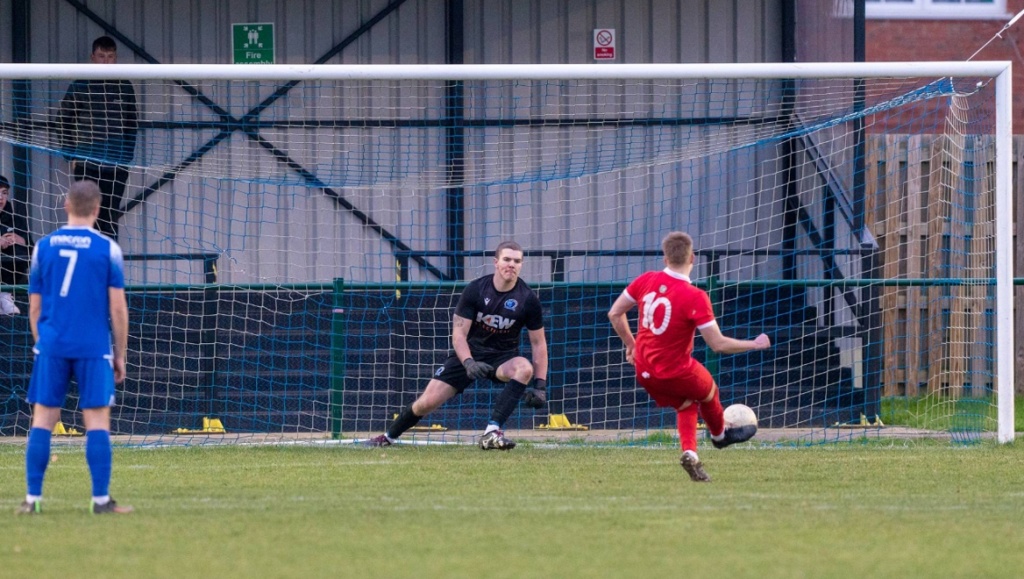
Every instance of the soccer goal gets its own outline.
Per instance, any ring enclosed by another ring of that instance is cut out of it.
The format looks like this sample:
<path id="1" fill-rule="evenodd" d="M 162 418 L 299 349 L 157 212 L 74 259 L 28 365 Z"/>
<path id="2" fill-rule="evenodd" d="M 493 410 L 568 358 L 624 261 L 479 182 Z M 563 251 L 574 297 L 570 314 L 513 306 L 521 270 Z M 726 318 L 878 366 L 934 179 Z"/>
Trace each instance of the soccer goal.
<path id="1" fill-rule="evenodd" d="M 0 64 L 0 170 L 14 185 L 15 206 L 35 240 L 62 223 L 61 195 L 83 163 L 126 170 L 117 237 L 124 248 L 131 319 L 128 376 L 114 413 L 114 431 L 132 442 L 356 439 L 381 432 L 396 413 L 415 398 L 449 352 L 453 305 L 466 281 L 493 273 L 492 252 L 500 240 L 515 239 L 526 249 L 522 276 L 542 296 L 550 358 L 548 409 L 518 409 L 505 429 L 536 438 L 646 441 L 674 431 L 674 413 L 657 408 L 637 385 L 605 314 L 626 283 L 643 271 L 661 268 L 660 241 L 671 230 L 687 230 L 697 244 L 696 284 L 708 291 L 725 334 L 743 338 L 766 332 L 775 344 L 769 351 L 717 357 L 698 338 L 696 352 L 720 384 L 723 403 L 742 402 L 756 410 L 765 440 L 816 442 L 880 436 L 1013 440 L 1012 131 L 1009 62 L 932 63 L 363 66 L 91 65 Z M 0 434 L 23 435 L 28 425 L 27 387 L 32 358 L 24 281 L 5 282 L 24 313 L 0 318 Z M 499 387 L 480 382 L 424 420 L 403 441 L 466 441 L 481 431 Z M 138 108 L 134 126 L 72 123 L 60 114 L 73 80 L 89 81 L 96 105 L 123 114 L 118 79 L 130 81 Z M 112 155 L 109 143 L 133 131 L 133 155 Z"/>

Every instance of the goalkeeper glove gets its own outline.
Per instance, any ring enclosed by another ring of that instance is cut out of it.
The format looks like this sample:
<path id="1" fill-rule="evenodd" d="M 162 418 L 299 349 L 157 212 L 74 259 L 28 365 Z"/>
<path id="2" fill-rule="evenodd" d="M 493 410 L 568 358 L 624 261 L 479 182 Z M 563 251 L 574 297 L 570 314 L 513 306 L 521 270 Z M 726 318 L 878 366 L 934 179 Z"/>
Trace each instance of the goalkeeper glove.
<path id="1" fill-rule="evenodd" d="M 487 377 L 494 369 L 492 366 L 486 363 L 476 361 L 470 357 L 463 361 L 464 366 L 468 377 L 474 380 Z"/>
<path id="2" fill-rule="evenodd" d="M 547 402 L 546 385 L 546 379 L 536 379 L 532 388 L 528 388 L 524 394 L 524 403 L 529 407 L 535 409 L 543 409 Z"/>

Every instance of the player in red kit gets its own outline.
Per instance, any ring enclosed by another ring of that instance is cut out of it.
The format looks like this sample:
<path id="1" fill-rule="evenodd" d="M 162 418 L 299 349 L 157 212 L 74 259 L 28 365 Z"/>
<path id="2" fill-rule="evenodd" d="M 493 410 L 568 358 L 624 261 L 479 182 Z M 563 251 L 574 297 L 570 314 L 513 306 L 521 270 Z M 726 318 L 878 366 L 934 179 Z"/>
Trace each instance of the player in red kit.
<path id="1" fill-rule="evenodd" d="M 697 453 L 697 427 L 698 407 L 716 449 L 749 439 L 754 431 L 746 428 L 725 428 L 718 388 L 707 369 L 692 357 L 695 331 L 699 331 L 709 347 L 717 353 L 739 353 L 771 347 L 769 337 L 763 333 L 753 340 L 740 340 L 724 336 L 716 322 L 708 295 L 702 290 L 693 286 L 689 276 L 694 264 L 693 241 L 687 233 L 672 232 L 662 241 L 665 269 L 645 273 L 635 279 L 615 301 L 608 314 L 613 327 L 625 345 L 626 360 L 635 366 L 637 381 L 661 407 L 671 407 L 677 411 L 677 424 L 683 453 L 679 463 L 694 482 L 710 482 Z M 640 305 L 637 336 L 633 336 L 626 315 L 636 304 Z"/>

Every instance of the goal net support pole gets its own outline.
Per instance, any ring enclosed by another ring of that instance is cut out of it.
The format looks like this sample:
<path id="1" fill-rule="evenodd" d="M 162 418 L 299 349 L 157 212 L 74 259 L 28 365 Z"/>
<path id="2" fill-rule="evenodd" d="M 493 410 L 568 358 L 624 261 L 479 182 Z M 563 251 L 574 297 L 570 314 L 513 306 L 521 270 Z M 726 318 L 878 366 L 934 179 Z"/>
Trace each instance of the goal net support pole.
<path id="1" fill-rule="evenodd" d="M 998 442 L 1003 443 L 1013 442 L 1015 436 L 1014 315 L 1013 236 L 1012 133 L 1013 129 L 1011 64 L 1007 62 L 1005 67 L 996 74 L 995 88 L 996 112 L 996 179 L 997 183 L 996 202 L 996 284 L 998 411 Z"/>

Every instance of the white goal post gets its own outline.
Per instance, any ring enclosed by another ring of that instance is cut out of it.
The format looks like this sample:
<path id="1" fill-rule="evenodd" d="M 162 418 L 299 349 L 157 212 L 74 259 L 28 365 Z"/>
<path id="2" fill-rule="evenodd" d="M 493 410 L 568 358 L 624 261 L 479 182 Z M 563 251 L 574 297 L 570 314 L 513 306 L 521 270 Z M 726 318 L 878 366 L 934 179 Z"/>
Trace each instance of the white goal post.
<path id="1" fill-rule="evenodd" d="M 995 398 L 998 442 L 1014 441 L 1013 133 L 1011 62 L 966 62 L 536 65 L 195 65 L 0 64 L 0 152 L 20 151 L 33 168 L 14 180 L 35 189 L 26 215 L 37 238 L 58 226 L 55 192 L 70 179 L 63 160 L 74 156 L 50 133 L 66 85 L 73 80 L 140 82 L 140 139 L 122 225 L 125 253 L 140 257 L 127 283 L 172 298 L 184 319 L 180 332 L 159 336 L 168 322 L 154 311 L 133 372 L 151 377 L 133 384 L 123 431 L 145 438 L 203 416 L 232 416 L 241 430 L 298 433 L 379 431 L 443 357 L 449 313 L 461 283 L 486 273 L 494 240 L 516 236 L 529 251 L 524 276 L 552 301 L 549 339 L 553 345 L 557 411 L 599 429 L 657 430 L 657 412 L 634 386 L 600 314 L 605 300 L 641 271 L 658 267 L 657 242 L 668 230 L 698 227 L 702 264 L 695 272 L 716 301 L 716 314 L 745 328 L 767 323 L 786 337 L 786 354 L 722 363 L 733 400 L 753 406 L 764 424 L 809 427 L 812 440 L 828 440 L 833 424 L 878 413 L 880 397 Z M 924 189 L 905 213 L 928 213 L 928 202 L 950 207 L 920 220 L 863 197 L 864 188 L 902 175 Z M 948 115 L 941 144 L 923 143 L 932 124 L 899 116 L 909 106 L 949 100 L 917 115 Z M 470 430 L 489 402 L 482 394 L 454 412 L 443 417 L 453 430 Z M 364 317 L 343 326 L 366 340 L 339 335 L 338 318 L 318 311 L 353 312 L 366 303 Z M 876 158 L 863 149 L 869 133 L 883 143 L 889 133 L 902 135 Z M 249 137 L 218 156 L 206 154 L 232 130 Z M 148 195 L 173 180 L 177 198 L 154 203 Z M 203 90 L 224 102 L 200 108 L 187 100 Z M 17 432 L 25 417 L 0 417 L 0 432 Z M 309 85 L 300 96 L 283 97 L 282 82 Z M 864 94 L 865 79 L 901 80 Z M 752 320 L 748 310 L 777 312 L 776 320 Z M 954 256 L 926 266 L 928 249 Z M 341 278 L 354 301 L 337 306 Z M 440 287 L 448 300 L 415 303 Z M 146 430 L 170 406 L 175 418 Z M 234 321 L 223 321 L 209 310 L 237 312 Z M 885 341 L 898 323 L 900 347 Z M 818 341 L 801 345 L 800 331 L 810 331 Z M 288 327 L 301 313 L 313 326 Z M 300 188 L 323 190 L 316 198 L 291 191 Z M 516 418 L 525 429 L 537 418 L 524 413 Z M 931 372 L 911 367 L 915 360 L 936 365 Z M 329 344 L 302 337 L 330 332 Z M 310 373 L 279 392 L 275 384 Z M 30 82 L 49 83 L 53 89 L 26 90 Z M 15 382 L 24 378 L 24 368 L 7 370 Z M 990 313 L 994 328 L 990 346 L 985 334 Z M 263 110 L 289 106 L 262 121 Z M 275 201 L 261 192 L 268 186 L 280 193 Z M 479 94 L 462 85 L 480 80 Z M 205 275 L 187 268 L 205 262 Z M 288 111 L 311 110 L 310 120 Z M 914 173 L 930 166 L 931 178 Z"/>

